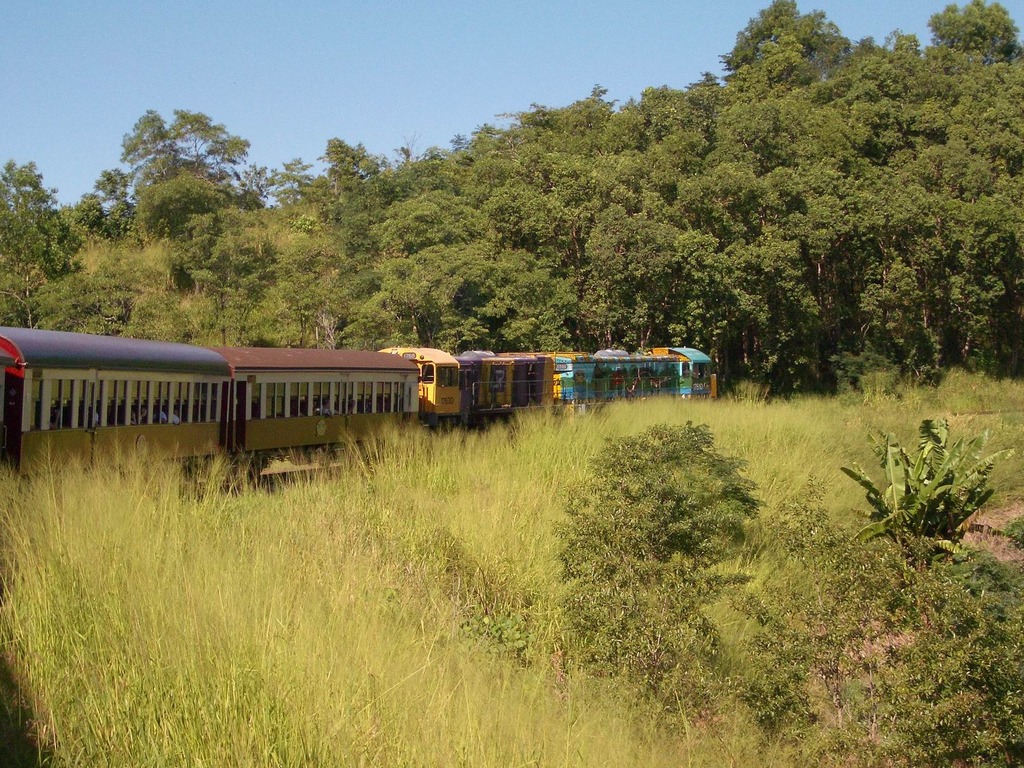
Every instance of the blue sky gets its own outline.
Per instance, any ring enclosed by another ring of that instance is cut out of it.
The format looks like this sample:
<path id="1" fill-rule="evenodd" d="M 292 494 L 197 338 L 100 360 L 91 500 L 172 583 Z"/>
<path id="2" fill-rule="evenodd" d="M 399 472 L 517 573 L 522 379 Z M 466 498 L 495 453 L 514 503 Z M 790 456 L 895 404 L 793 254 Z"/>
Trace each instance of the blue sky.
<path id="1" fill-rule="evenodd" d="M 162 1 L 128 0 L 5 0 L 0 15 L 0 162 L 35 163 L 61 202 L 72 203 L 89 191 L 103 169 L 120 167 L 121 141 L 147 109 L 155 109 L 170 121 L 174 109 L 200 111 L 251 143 L 249 162 L 273 168 L 297 157 L 314 163 L 334 136 L 392 158 L 396 148 L 408 144 L 420 152 L 431 146 L 447 147 L 454 135 L 470 135 L 481 123 L 501 123 L 499 115 L 527 110 L 533 102 L 556 108 L 586 97 L 597 83 L 621 103 L 637 97 L 649 86 L 687 87 L 706 71 L 721 74 L 720 56 L 731 50 L 737 34 L 771 0 L 612 2 L 608 0 L 511 0 L 504 2 L 381 0 L 360 3 L 257 0 Z M 880 42 L 896 28 L 929 42 L 928 18 L 947 4 L 947 0 L 799 0 L 801 12 L 821 9 L 853 41 L 870 35 Z M 1020 27 L 1024 22 L 1024 0 L 1002 1 Z"/>

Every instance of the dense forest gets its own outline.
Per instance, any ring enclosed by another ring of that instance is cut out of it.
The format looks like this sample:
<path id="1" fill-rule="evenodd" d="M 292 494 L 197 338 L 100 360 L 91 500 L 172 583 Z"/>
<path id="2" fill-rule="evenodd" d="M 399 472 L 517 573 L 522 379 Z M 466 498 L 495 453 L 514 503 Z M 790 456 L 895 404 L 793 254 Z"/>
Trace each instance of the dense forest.
<path id="1" fill-rule="evenodd" d="M 1024 66 L 1018 28 L 1003 5 L 977 0 L 947 7 L 930 18 L 930 45 L 896 30 L 883 41 L 851 41 L 821 12 L 801 13 L 793 0 L 776 0 L 739 32 L 719 78 L 709 74 L 687 88 L 650 87 L 634 100 L 617 105 L 600 86 L 569 107 L 534 107 L 423 153 L 406 146 L 389 159 L 335 137 L 327 141 L 319 172 L 299 158 L 273 170 L 248 164 L 249 142 L 201 112 L 145 113 L 123 138 L 122 167 L 105 171 L 78 204 L 61 207 L 32 162 L 7 161 L 0 175 L 0 323 L 208 343 L 376 348 L 402 342 L 460 350 L 643 348 L 679 342 L 707 349 L 726 379 L 753 378 L 777 393 L 841 386 L 878 367 L 928 381 L 953 365 L 1010 377 L 1024 374 Z"/>

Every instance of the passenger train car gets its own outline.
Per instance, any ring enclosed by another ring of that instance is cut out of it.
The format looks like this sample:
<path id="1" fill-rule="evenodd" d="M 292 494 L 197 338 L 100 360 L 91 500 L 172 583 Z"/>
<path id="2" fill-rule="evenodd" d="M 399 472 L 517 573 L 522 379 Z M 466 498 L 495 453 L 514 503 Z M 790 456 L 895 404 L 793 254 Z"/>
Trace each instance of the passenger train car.
<path id="1" fill-rule="evenodd" d="M 5 385 L 4 390 L 4 402 L 0 404 L 0 459 L 5 459 L 7 455 L 7 428 L 4 421 L 4 415 L 7 410 L 5 406 L 7 395 L 7 388 Z M 0 371 L 5 371 L 15 365 L 16 361 L 13 356 L 0 348 Z"/>
<path id="2" fill-rule="evenodd" d="M 89 459 L 96 449 L 114 452 L 133 449 L 146 445 L 175 456 L 206 455 L 220 449 L 230 374 L 229 364 L 217 353 L 189 345 L 20 328 L 0 328 L 0 347 L 12 360 L 5 366 L 4 445 L 8 459 L 18 466 L 33 464 L 53 456 Z"/>
<path id="3" fill-rule="evenodd" d="M 230 450 L 249 452 L 334 444 L 364 437 L 382 423 L 413 418 L 417 409 L 416 397 L 417 367 L 405 359 L 373 352 L 316 349 L 213 348 L 231 366 L 233 419 L 225 446 Z"/>

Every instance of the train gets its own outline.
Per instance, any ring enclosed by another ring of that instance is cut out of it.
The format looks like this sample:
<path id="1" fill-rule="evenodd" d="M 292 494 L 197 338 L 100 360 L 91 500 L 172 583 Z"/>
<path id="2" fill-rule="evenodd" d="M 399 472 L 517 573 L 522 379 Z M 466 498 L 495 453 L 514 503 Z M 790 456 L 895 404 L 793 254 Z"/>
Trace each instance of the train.
<path id="1" fill-rule="evenodd" d="M 579 352 L 533 353 L 494 353 L 487 351 L 473 351 L 454 356 L 437 348 L 391 347 L 380 351 L 415 362 L 419 370 L 419 419 L 430 426 L 479 424 L 495 418 L 505 417 L 523 408 L 549 406 L 581 410 L 607 401 L 656 396 L 695 397 L 717 397 L 717 376 L 712 371 L 711 358 L 692 347 L 659 347 L 646 354 L 631 354 L 623 350 L 607 349 L 592 354 Z"/>
<path id="2" fill-rule="evenodd" d="M 717 393 L 710 357 L 693 348 L 659 348 L 646 355 L 608 349 L 595 353 L 500 353 L 473 350 L 455 356 L 434 348 L 392 347 L 377 351 L 227 347 L 213 347 L 48 330 L 0 327 L 0 361 L 4 368 L 5 399 L 0 414 L 0 449 L 6 461 L 19 469 L 54 461 L 91 461 L 95 456 L 146 450 L 184 459 L 221 453 L 266 456 L 285 451 L 328 447 L 360 440 L 389 423 L 420 422 L 431 427 L 480 425 L 531 408 L 567 407 L 577 409 L 614 399 L 660 395 L 714 397 Z"/>

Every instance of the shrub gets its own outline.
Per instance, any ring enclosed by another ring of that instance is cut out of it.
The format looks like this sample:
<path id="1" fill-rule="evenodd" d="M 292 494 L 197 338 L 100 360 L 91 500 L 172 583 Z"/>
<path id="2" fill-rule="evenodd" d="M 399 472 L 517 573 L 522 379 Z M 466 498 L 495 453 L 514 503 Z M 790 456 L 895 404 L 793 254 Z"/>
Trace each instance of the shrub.
<path id="1" fill-rule="evenodd" d="M 573 634 L 575 657 L 598 674 L 623 674 L 658 696 L 670 710 L 686 703 L 702 707 L 708 703 L 712 687 L 710 664 L 717 645 L 716 630 L 701 610 L 726 585 L 738 580 L 715 569 L 727 552 L 729 542 L 741 533 L 743 523 L 756 512 L 751 483 L 739 475 L 740 462 L 717 454 L 709 427 L 687 424 L 681 428 L 655 426 L 640 435 L 610 442 L 592 464 L 593 482 L 571 501 L 561 557 L 568 586 L 565 604 L 566 617 Z"/>
<path id="2" fill-rule="evenodd" d="M 854 754 L 858 765 L 911 766 L 1019 765 L 1024 758 L 1024 692 L 1019 685 L 1024 664 L 1024 611 L 1012 592 L 1017 586 L 1016 577 L 980 557 L 918 568 L 907 562 L 904 549 L 890 543 L 869 551 L 830 525 L 823 510 L 807 505 L 790 508 L 783 520 L 765 524 L 807 577 L 773 582 L 737 600 L 737 606 L 762 627 L 750 637 L 749 664 L 737 688 L 766 733 L 791 736 L 820 763 L 846 765 Z"/>

